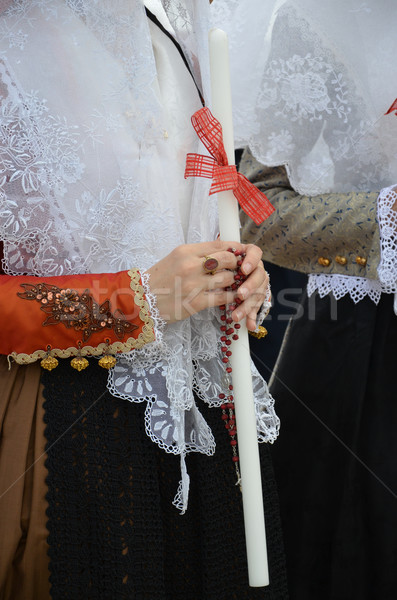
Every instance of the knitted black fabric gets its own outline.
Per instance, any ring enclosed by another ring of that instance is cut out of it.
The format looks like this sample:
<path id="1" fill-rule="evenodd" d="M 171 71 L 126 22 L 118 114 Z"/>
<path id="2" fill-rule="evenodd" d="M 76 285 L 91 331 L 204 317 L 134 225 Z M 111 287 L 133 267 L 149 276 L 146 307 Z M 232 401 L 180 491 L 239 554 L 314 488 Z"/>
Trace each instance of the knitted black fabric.
<path id="1" fill-rule="evenodd" d="M 114 398 L 106 390 L 107 373 L 92 359 L 88 370 L 78 373 L 70 367 L 69 361 L 62 361 L 55 371 L 43 374 L 46 416 L 49 518 L 50 572 L 52 599 L 121 600 L 240 600 L 283 600 L 288 598 L 276 489 L 267 446 L 261 445 L 261 456 L 271 585 L 266 588 L 252 588 L 248 586 L 240 491 L 235 485 L 235 474 L 228 437 L 221 420 L 221 411 L 200 406 L 217 439 L 216 456 L 189 455 L 187 462 L 191 485 L 187 514 L 181 516 L 171 503 L 180 479 L 179 457 L 168 455 L 150 440 L 144 430 L 144 405 Z"/>

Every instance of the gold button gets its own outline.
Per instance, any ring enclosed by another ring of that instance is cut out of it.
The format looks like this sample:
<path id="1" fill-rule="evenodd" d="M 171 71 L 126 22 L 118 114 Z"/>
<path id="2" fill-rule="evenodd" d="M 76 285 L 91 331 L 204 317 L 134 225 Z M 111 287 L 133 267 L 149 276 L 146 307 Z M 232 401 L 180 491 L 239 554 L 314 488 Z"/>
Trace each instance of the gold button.
<path id="1" fill-rule="evenodd" d="M 343 266 L 347 264 L 347 260 L 346 257 L 341 256 L 337 255 L 335 258 L 335 260 L 338 264 L 343 265 Z"/>
<path id="2" fill-rule="evenodd" d="M 363 257 L 359 256 L 357 256 L 355 260 L 356 260 L 356 263 L 360 266 L 366 266 L 367 262 L 367 259 Z"/>
<path id="3" fill-rule="evenodd" d="M 318 260 L 318 262 L 321 266 L 328 267 L 331 263 L 330 259 L 324 257 L 320 257 Z"/>

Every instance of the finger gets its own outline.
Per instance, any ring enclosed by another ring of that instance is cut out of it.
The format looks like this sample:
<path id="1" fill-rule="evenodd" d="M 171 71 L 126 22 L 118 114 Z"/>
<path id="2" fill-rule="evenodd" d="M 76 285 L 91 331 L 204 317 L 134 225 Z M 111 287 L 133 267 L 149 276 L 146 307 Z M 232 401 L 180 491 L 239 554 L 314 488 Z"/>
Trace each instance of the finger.
<path id="1" fill-rule="evenodd" d="M 244 318 L 253 315 L 254 320 L 256 320 L 256 316 L 260 309 L 267 295 L 266 288 L 259 288 L 256 292 L 251 295 L 248 299 L 236 307 L 232 314 L 232 318 L 236 321 L 240 321 Z"/>
<path id="2" fill-rule="evenodd" d="M 205 261 L 209 258 L 213 258 L 218 262 L 218 266 L 216 268 L 216 272 L 226 269 L 235 271 L 237 269 L 238 263 L 240 257 L 236 257 L 232 252 L 226 251 L 221 251 L 219 252 L 213 252 L 209 255 L 202 257 L 198 257 L 197 261 L 200 265 L 201 268 L 205 271 L 204 265 Z M 211 273 L 206 273 L 207 275 L 211 275 Z"/>
<path id="3" fill-rule="evenodd" d="M 235 282 L 234 275 L 235 277 L 235 272 L 231 270 L 222 270 L 216 272 L 213 276 L 203 275 L 201 277 L 202 287 L 204 291 L 216 290 L 216 289 L 229 287 Z"/>
<path id="4" fill-rule="evenodd" d="M 267 290 L 266 289 L 269 284 L 269 279 L 268 275 L 263 266 L 262 260 L 260 262 L 254 271 L 247 278 L 242 284 L 239 288 L 237 294 L 238 298 L 244 301 L 248 299 L 251 295 L 261 289 Z"/>
<path id="5" fill-rule="evenodd" d="M 253 271 L 254 271 L 261 261 L 263 253 L 259 247 L 252 244 L 248 244 L 244 246 L 245 257 L 241 266 L 241 270 L 245 275 L 249 275 Z"/>
<path id="6" fill-rule="evenodd" d="M 207 242 L 201 242 L 193 244 L 187 245 L 184 247 L 188 248 L 190 253 L 198 257 L 202 257 L 211 253 L 227 251 L 230 248 L 234 248 L 240 251 L 245 252 L 245 248 L 250 245 L 240 243 L 242 242 L 232 241 L 225 241 L 218 239 L 213 241 Z"/>
<path id="7" fill-rule="evenodd" d="M 242 285 L 238 290 L 237 295 L 237 301 L 238 305 L 232 316 L 234 320 L 240 321 L 245 317 L 249 316 L 251 312 L 256 315 L 265 300 L 269 300 L 270 289 L 269 284 L 269 278 L 267 273 L 264 269 L 262 262 L 257 268 Z"/>
<path id="8" fill-rule="evenodd" d="M 226 304 L 230 304 L 234 302 L 235 298 L 235 292 L 222 289 L 216 289 L 197 293 L 191 303 L 191 309 L 192 307 L 191 315 L 204 309 L 217 307 Z M 186 299 L 184 303 L 186 306 Z"/>
<path id="9" fill-rule="evenodd" d="M 255 331 L 257 327 L 256 314 L 255 316 L 251 316 L 253 315 L 251 314 L 247 316 L 246 321 L 246 325 L 248 330 L 251 331 Z"/>

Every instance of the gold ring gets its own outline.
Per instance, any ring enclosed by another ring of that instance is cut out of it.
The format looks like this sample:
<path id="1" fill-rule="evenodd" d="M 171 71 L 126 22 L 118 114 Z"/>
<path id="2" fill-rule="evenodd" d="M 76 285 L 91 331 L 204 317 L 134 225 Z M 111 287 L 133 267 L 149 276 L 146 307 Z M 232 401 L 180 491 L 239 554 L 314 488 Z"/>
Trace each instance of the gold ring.
<path id="1" fill-rule="evenodd" d="M 219 266 L 219 264 L 218 260 L 214 258 L 209 256 L 205 256 L 204 258 L 203 265 L 204 272 L 213 276 Z"/>

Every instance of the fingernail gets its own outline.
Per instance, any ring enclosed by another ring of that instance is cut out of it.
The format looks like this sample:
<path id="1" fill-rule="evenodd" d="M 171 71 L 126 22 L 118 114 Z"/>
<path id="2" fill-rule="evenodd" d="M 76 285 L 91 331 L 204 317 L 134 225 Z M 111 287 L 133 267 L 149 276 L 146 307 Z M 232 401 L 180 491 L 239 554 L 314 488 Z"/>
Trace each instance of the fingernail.
<path id="1" fill-rule="evenodd" d="M 241 287 L 239 290 L 239 294 L 242 298 L 246 298 L 246 297 L 248 293 L 248 289 L 244 287 Z"/>
<path id="2" fill-rule="evenodd" d="M 251 263 L 245 263 L 242 265 L 242 269 L 244 273 L 244 274 L 248 275 L 252 270 L 252 268 L 253 268 Z"/>
<path id="3" fill-rule="evenodd" d="M 241 320 L 242 316 L 243 316 L 241 311 L 236 311 L 235 314 L 237 320 Z"/>

